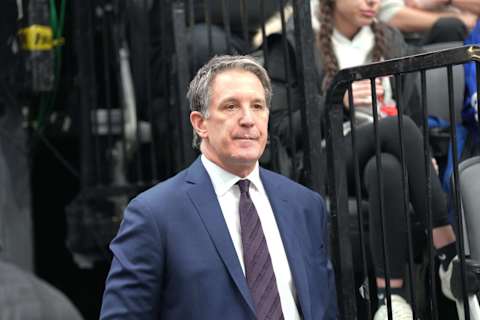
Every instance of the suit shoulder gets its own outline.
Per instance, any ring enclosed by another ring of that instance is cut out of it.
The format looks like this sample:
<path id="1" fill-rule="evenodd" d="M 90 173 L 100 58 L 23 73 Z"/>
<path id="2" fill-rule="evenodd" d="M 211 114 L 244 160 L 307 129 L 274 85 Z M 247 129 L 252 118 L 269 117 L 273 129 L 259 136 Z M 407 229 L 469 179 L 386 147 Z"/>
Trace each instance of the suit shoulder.
<path id="1" fill-rule="evenodd" d="M 186 170 L 183 170 L 172 177 L 160 182 L 146 190 L 137 195 L 133 200 L 140 201 L 145 201 L 150 202 L 156 199 L 156 200 L 169 198 L 177 196 L 179 194 L 179 190 L 185 181 Z"/>
<path id="2" fill-rule="evenodd" d="M 315 191 L 312 190 L 296 182 L 285 176 L 269 170 L 261 168 L 263 172 L 266 177 L 274 180 L 284 189 L 288 189 L 292 196 L 299 197 L 313 198 L 317 201 L 321 201 L 323 203 L 324 201 L 321 195 Z"/>

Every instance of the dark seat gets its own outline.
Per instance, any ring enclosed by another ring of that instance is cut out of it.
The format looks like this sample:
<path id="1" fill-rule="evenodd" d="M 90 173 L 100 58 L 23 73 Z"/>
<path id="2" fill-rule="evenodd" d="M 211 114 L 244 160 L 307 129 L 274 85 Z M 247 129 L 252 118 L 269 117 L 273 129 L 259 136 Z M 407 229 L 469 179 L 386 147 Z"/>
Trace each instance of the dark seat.
<path id="1" fill-rule="evenodd" d="M 428 114 L 449 121 L 449 97 L 448 86 L 447 69 L 443 67 L 426 71 L 427 95 L 427 106 Z M 463 106 L 465 82 L 463 65 L 457 65 L 452 67 L 454 98 L 453 96 L 455 114 L 457 121 L 460 120 L 461 112 Z M 463 42 L 450 42 L 446 43 L 440 43 L 428 45 L 423 47 L 424 52 L 429 52 L 438 51 L 444 49 L 463 46 Z"/>
<path id="2" fill-rule="evenodd" d="M 251 33 L 256 31 L 262 25 L 262 14 L 260 4 L 260 2 L 256 0 L 244 0 L 245 8 L 242 8 L 242 1 L 208 0 L 197 0 L 194 5 L 195 22 L 205 22 L 205 18 L 206 6 L 210 5 L 208 13 L 210 17 L 210 21 L 214 24 L 219 25 L 224 25 L 223 8 L 223 3 L 228 4 L 230 25 L 232 32 L 242 34 L 242 23 L 243 13 L 244 11 L 248 21 L 248 31 Z M 278 1 L 272 0 L 264 0 L 264 18 L 266 19 L 278 11 Z"/>
<path id="3" fill-rule="evenodd" d="M 443 67 L 426 71 L 427 94 L 426 92 L 428 115 L 450 123 L 449 99 L 448 82 L 448 77 L 447 68 Z M 446 163 L 448 154 L 448 150 L 450 143 L 450 139 L 449 126 L 443 127 L 430 127 L 430 138 L 429 142 L 432 147 L 432 154 L 437 160 L 439 164 L 441 173 Z M 457 123 L 461 123 L 461 112 L 463 107 L 465 83 L 464 69 L 462 65 L 457 65 L 452 67 L 453 93 L 453 98 L 455 118 Z M 447 42 L 428 45 L 422 48 L 426 52 L 430 52 L 462 46 L 463 42 Z"/>
<path id="4" fill-rule="evenodd" d="M 480 156 L 476 156 L 462 161 L 459 165 L 459 176 L 460 192 L 462 208 L 462 213 L 464 217 L 465 250 L 467 254 L 470 253 L 470 257 L 474 260 L 480 262 L 480 234 L 477 229 L 480 225 L 480 216 L 479 212 L 480 206 L 480 199 L 478 195 L 480 194 Z"/>

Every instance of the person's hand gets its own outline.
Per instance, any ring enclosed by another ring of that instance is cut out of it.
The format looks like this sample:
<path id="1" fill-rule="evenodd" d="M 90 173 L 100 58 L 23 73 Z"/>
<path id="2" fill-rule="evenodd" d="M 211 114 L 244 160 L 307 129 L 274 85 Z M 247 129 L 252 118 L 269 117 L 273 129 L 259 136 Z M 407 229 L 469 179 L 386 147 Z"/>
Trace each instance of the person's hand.
<path id="1" fill-rule="evenodd" d="M 355 106 L 372 106 L 371 82 L 367 78 L 367 80 L 358 81 L 352 83 L 352 89 L 353 101 Z M 376 87 L 376 93 L 377 99 L 384 95 L 384 89 L 382 85 L 381 80 L 377 78 L 375 81 Z M 348 90 L 344 96 L 343 103 L 347 107 L 348 109 L 349 105 Z"/>

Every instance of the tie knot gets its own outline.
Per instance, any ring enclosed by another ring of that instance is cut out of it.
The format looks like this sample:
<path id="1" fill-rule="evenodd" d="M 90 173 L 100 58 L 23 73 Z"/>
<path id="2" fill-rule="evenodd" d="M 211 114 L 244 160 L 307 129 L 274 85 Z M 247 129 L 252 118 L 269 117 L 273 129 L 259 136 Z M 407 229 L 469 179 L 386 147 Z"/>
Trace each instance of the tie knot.
<path id="1" fill-rule="evenodd" d="M 239 187 L 241 193 L 248 193 L 250 184 L 250 181 L 247 179 L 243 179 L 245 180 L 239 180 L 237 183 L 237 184 Z"/>

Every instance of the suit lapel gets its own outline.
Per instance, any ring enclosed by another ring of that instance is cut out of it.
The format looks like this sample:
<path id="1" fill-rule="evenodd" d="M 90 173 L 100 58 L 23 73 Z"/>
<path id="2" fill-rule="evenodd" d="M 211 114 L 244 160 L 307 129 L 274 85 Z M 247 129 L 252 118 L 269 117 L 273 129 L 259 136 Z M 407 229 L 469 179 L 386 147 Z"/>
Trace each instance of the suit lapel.
<path id="1" fill-rule="evenodd" d="M 277 222 L 290 267 L 302 313 L 305 320 L 311 319 L 310 300 L 305 264 L 302 253 L 302 248 L 299 243 L 296 234 L 296 229 L 298 225 L 295 215 L 296 211 L 289 202 L 288 190 L 284 190 L 279 186 L 275 184 L 276 179 L 269 173 L 261 168 L 260 175 L 274 213 Z"/>
<path id="2" fill-rule="evenodd" d="M 188 170 L 186 181 L 192 185 L 187 189 L 187 193 L 194 204 L 199 215 L 213 242 L 231 277 L 254 314 L 254 307 L 250 292 L 233 244 L 212 184 L 207 172 L 198 158 Z"/>

